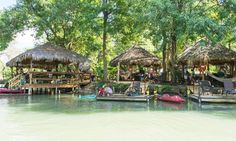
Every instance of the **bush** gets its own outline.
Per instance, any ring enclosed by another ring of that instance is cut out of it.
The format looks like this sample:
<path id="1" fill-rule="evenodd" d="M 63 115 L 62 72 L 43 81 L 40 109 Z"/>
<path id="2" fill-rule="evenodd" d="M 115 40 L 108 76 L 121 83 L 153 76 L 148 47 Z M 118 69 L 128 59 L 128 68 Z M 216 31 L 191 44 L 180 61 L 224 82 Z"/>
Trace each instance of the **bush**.
<path id="1" fill-rule="evenodd" d="M 115 93 L 123 93 L 129 88 L 130 84 L 120 83 L 113 83 L 112 86 L 114 87 Z"/>
<path id="2" fill-rule="evenodd" d="M 129 83 L 125 84 L 127 83 L 108 83 L 104 82 L 100 81 L 102 82 L 97 82 L 96 84 L 96 88 L 98 92 L 98 89 L 103 87 L 105 85 L 111 86 L 114 90 L 114 93 L 123 93 L 127 90 L 130 85 Z"/>
<path id="3" fill-rule="evenodd" d="M 178 93 L 184 96 L 185 94 L 186 96 L 187 91 L 187 87 L 185 86 L 179 86 L 165 85 L 159 85 L 158 93 L 162 93 L 160 94 L 167 92 L 174 93 Z"/>

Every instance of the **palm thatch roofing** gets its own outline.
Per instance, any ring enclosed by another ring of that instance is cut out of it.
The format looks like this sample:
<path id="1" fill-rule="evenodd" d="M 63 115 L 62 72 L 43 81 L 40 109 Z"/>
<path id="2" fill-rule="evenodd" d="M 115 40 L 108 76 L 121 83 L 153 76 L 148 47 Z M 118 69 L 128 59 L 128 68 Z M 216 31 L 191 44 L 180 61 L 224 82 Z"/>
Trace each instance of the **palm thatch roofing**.
<path id="1" fill-rule="evenodd" d="M 210 41 L 206 42 L 198 41 L 193 47 L 189 48 L 188 48 L 180 55 L 178 60 L 179 64 L 181 64 L 185 65 L 189 63 L 196 65 L 203 64 L 207 64 L 218 65 L 228 63 L 228 64 L 233 63 L 236 61 L 236 52 L 230 49 L 225 47 L 220 44 L 215 44 L 217 45 L 212 46 L 212 43 Z"/>
<path id="2" fill-rule="evenodd" d="M 47 66 L 51 66 L 50 67 L 58 64 L 62 64 L 66 65 L 72 63 L 78 64 L 82 62 L 88 61 L 89 60 L 85 57 L 69 50 L 65 48 L 48 43 L 41 45 L 25 52 L 17 56 L 6 63 L 7 66 L 12 67 L 29 67 L 32 60 L 32 63 L 33 67 L 38 68 L 42 68 Z"/>
<path id="3" fill-rule="evenodd" d="M 154 66 L 159 66 L 161 63 L 160 59 L 150 53 L 143 48 L 140 47 L 136 45 L 134 45 L 134 46 L 130 48 L 126 51 L 122 53 L 110 61 L 110 65 L 113 66 L 117 66 L 119 61 L 121 65 L 136 65 L 149 66 L 153 65 Z"/>

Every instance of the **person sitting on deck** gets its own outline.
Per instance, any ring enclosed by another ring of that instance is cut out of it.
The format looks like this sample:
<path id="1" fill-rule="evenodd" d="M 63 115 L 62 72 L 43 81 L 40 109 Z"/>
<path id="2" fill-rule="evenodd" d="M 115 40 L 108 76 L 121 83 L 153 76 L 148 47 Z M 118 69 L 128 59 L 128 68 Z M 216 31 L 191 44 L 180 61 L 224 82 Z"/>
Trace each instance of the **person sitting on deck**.
<path id="1" fill-rule="evenodd" d="M 113 94 L 113 92 L 112 88 L 106 85 L 106 84 L 104 85 L 103 86 L 103 87 L 99 89 L 98 94 L 98 96 L 109 96 Z"/>
<path id="2" fill-rule="evenodd" d="M 122 80 L 126 80 L 127 79 L 125 75 L 127 74 L 125 72 L 122 68 L 119 73 L 120 77 L 119 75 L 121 81 Z"/>
<path id="3" fill-rule="evenodd" d="M 105 88 L 103 87 L 98 90 L 98 94 L 96 95 L 100 96 L 104 96 L 105 92 Z"/>
<path id="4" fill-rule="evenodd" d="M 220 67 L 220 69 L 217 74 L 218 77 L 225 77 L 225 72 L 224 67 Z"/>
<path id="5" fill-rule="evenodd" d="M 110 96 L 113 94 L 113 91 L 111 87 L 107 86 L 105 88 L 105 95 Z"/>
<path id="6" fill-rule="evenodd" d="M 190 74 L 188 70 L 187 69 L 186 67 L 184 70 L 184 79 L 186 84 L 190 84 L 191 83 L 190 80 Z"/>
<path id="7" fill-rule="evenodd" d="M 139 79 L 140 81 L 144 81 L 145 77 L 145 71 L 141 68 L 139 71 L 139 75 L 138 73 Z"/>

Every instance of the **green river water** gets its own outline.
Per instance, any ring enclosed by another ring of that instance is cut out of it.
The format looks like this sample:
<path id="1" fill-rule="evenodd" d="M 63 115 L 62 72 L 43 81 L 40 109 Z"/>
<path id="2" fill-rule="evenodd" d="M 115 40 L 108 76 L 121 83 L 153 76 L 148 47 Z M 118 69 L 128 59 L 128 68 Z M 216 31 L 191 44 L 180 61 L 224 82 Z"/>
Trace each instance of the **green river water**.
<path id="1" fill-rule="evenodd" d="M 139 103 L 141 102 L 110 102 L 90 100 L 80 100 L 78 96 L 64 95 L 59 96 L 0 96 L 0 141 L 174 141 L 231 141 L 236 141 L 236 105 L 218 104 L 206 104 L 200 105 L 192 101 L 188 101 L 184 104 L 176 104 L 161 102 Z"/>

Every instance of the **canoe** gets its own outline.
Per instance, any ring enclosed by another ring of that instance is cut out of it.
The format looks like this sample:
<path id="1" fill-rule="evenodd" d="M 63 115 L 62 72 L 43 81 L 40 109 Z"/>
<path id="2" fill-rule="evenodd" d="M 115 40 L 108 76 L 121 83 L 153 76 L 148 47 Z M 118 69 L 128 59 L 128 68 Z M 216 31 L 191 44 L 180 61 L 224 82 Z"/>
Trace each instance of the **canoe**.
<path id="1" fill-rule="evenodd" d="M 0 94 L 23 94 L 24 92 L 24 90 L 17 90 L 5 88 L 0 88 Z"/>
<path id="2" fill-rule="evenodd" d="M 181 97 L 178 95 L 174 95 L 164 94 L 162 95 L 157 97 L 157 99 L 161 101 L 171 102 L 178 103 L 182 103 L 186 101 Z"/>
<path id="3" fill-rule="evenodd" d="M 96 99 L 96 95 L 92 94 L 94 95 L 79 95 L 79 99 Z"/>

